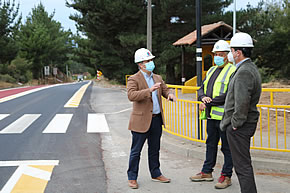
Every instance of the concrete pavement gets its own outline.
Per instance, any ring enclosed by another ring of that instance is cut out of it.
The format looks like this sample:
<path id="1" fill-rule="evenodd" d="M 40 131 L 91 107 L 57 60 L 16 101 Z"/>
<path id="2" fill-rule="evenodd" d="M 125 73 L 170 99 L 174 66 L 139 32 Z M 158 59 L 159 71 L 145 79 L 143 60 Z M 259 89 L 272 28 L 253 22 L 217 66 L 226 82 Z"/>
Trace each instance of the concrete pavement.
<path id="1" fill-rule="evenodd" d="M 222 161 L 222 155 L 220 155 L 215 170 L 213 174 L 215 179 L 214 182 L 190 182 L 189 176 L 196 174 L 201 170 L 205 155 L 205 149 L 204 144 L 196 143 L 178 138 L 163 132 L 161 148 L 161 169 L 164 175 L 172 179 L 171 184 L 162 184 L 151 181 L 150 175 L 148 170 L 147 151 L 147 145 L 145 143 L 141 158 L 138 181 L 139 185 L 139 189 L 135 190 L 131 190 L 127 184 L 127 177 L 126 172 L 128 165 L 128 160 L 130 151 L 131 139 L 131 135 L 127 128 L 132 105 L 128 100 L 124 89 L 114 88 L 102 88 L 105 93 L 103 97 L 96 97 L 98 101 L 93 100 L 94 97 L 91 97 L 91 103 L 94 110 L 100 109 L 97 104 L 102 105 L 102 110 L 105 111 L 107 120 L 110 128 L 110 133 L 102 134 L 102 138 L 103 158 L 107 175 L 107 185 L 109 193 L 143 192 L 164 193 L 175 193 L 202 192 L 206 193 L 217 192 L 231 193 L 240 192 L 238 181 L 234 173 L 232 180 L 233 185 L 225 190 L 215 190 L 214 186 L 220 173 Z M 253 162 L 258 192 L 265 193 L 284 193 L 289 192 L 290 186 L 290 174 L 287 167 L 289 163 L 288 154 L 284 153 L 280 153 L 255 151 L 253 154 Z M 97 95 L 101 93 L 96 93 L 97 89 L 92 89 L 92 96 Z M 99 88 L 95 84 L 94 88 Z M 260 159 L 262 162 L 255 161 Z"/>

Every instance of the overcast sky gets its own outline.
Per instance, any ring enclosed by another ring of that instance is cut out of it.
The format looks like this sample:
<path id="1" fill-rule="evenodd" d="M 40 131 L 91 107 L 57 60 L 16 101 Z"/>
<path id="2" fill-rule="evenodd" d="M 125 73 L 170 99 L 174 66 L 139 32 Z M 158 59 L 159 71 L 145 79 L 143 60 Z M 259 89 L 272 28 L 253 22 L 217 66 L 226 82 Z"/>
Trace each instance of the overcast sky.
<path id="1" fill-rule="evenodd" d="M 74 34 L 76 31 L 75 22 L 69 19 L 69 15 L 76 13 L 74 9 L 66 7 L 65 4 L 65 0 L 17 0 L 15 1 L 20 3 L 20 12 L 22 13 L 23 19 L 23 23 L 31 10 L 41 2 L 44 6 L 47 12 L 50 14 L 55 10 L 55 14 L 54 19 L 60 22 L 64 28 L 65 29 L 71 29 Z M 241 9 L 242 8 L 246 8 L 246 4 L 247 5 L 249 1 L 251 5 L 256 6 L 260 0 L 236 0 L 237 2 L 237 10 Z M 227 8 L 233 10 L 233 4 Z"/>

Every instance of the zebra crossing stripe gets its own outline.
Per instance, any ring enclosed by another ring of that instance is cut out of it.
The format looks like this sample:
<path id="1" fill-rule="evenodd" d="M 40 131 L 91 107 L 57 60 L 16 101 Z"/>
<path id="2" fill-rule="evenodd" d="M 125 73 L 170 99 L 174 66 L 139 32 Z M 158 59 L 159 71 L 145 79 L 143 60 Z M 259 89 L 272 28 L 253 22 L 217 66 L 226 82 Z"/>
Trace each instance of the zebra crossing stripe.
<path id="1" fill-rule="evenodd" d="M 14 122 L 9 125 L 1 131 L 0 130 L 0 134 L 6 134 L 17 133 L 21 133 L 27 128 L 37 119 L 42 115 L 40 114 L 25 114 Z"/>
<path id="2" fill-rule="evenodd" d="M 0 120 L 4 119 L 5 118 L 11 114 L 0 114 Z"/>
<path id="3" fill-rule="evenodd" d="M 0 130 L 0 134 L 18 134 L 22 133 L 35 121 L 42 115 L 40 114 L 24 114 L 24 115 L 9 125 L 1 131 Z M 66 133 L 70 123 L 73 116 L 73 114 L 56 114 L 52 120 L 51 120 L 47 126 L 42 132 L 47 134 Z M 87 133 L 97 133 L 110 132 L 108 124 L 105 115 L 106 114 L 89 113 L 87 117 Z M 0 114 L 0 120 L 5 118 L 11 114 Z"/>
<path id="4" fill-rule="evenodd" d="M 88 114 L 87 129 L 87 133 L 96 133 L 105 132 L 109 132 L 109 126 L 108 126 L 106 118 L 104 114 Z"/>
<path id="5" fill-rule="evenodd" d="M 56 114 L 54 118 L 53 118 L 45 129 L 42 133 L 66 133 L 68 127 L 71 120 L 73 116 L 73 114 Z"/>

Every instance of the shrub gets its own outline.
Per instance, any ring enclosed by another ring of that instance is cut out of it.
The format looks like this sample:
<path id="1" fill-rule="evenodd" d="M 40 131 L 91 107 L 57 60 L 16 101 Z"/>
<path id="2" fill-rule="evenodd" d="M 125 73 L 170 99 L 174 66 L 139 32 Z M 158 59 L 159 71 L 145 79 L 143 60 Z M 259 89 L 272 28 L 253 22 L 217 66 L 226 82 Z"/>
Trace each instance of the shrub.
<path id="1" fill-rule="evenodd" d="M 16 80 L 11 76 L 7 74 L 1 75 L 0 73 L 0 81 L 12 83 L 16 83 Z"/>

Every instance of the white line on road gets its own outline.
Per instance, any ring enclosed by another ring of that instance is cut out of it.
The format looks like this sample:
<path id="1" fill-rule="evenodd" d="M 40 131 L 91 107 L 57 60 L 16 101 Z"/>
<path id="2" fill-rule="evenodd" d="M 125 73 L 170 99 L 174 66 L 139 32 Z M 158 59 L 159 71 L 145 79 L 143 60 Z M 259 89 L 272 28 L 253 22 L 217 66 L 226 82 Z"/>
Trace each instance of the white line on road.
<path id="1" fill-rule="evenodd" d="M 49 181 L 52 173 L 47 171 L 46 171 L 36 168 L 28 166 L 29 165 L 47 165 L 45 166 L 52 165 L 57 165 L 59 164 L 59 160 L 25 160 L 23 161 L 0 161 L 0 167 L 2 167 L 19 166 L 7 182 L 3 188 L 0 192 L 1 193 L 10 193 L 13 189 L 23 174 L 36 178 L 38 178 L 44 180 Z"/>
<path id="2" fill-rule="evenodd" d="M 5 118 L 11 114 L 0 114 L 0 120 L 4 119 Z"/>
<path id="3" fill-rule="evenodd" d="M 108 126 L 106 118 L 104 114 L 88 114 L 87 129 L 87 133 L 94 133 L 105 132 L 109 132 L 109 126 Z"/>
<path id="4" fill-rule="evenodd" d="M 58 84 L 47 86 L 37 88 L 30 90 L 29 90 L 22 92 L 12 95 L 2 98 L 0 98 L 0 103 L 2 103 L 13 99 L 27 95 L 35 92 L 50 88 L 54 87 L 59 86 L 65 85 L 76 84 L 76 82 L 74 83 L 66 83 Z"/>
<path id="5" fill-rule="evenodd" d="M 110 115 L 114 114 L 117 114 L 131 110 L 132 110 L 132 107 L 129 108 L 115 112 L 105 113 L 106 114 L 112 114 Z"/>
<path id="6" fill-rule="evenodd" d="M 0 161 L 0 167 L 9 167 L 13 166 L 28 165 L 57 165 L 59 164 L 59 160 L 22 160 L 20 161 Z"/>
<path id="7" fill-rule="evenodd" d="M 42 115 L 40 114 L 26 114 L 24 115 L 14 122 L 1 131 L 0 130 L 0 134 L 20 133 L 21 133 L 27 128 L 37 119 Z"/>
<path id="8" fill-rule="evenodd" d="M 22 175 L 24 170 L 24 167 L 26 166 L 21 165 L 23 166 L 19 166 L 10 178 L 1 191 L 1 193 L 10 193 Z"/>
<path id="9" fill-rule="evenodd" d="M 56 114 L 55 116 L 49 124 L 42 133 L 66 133 L 67 129 L 72 118 L 73 114 Z"/>
<path id="10" fill-rule="evenodd" d="M 46 171 L 36 168 L 28 166 L 24 166 L 23 174 L 25 174 L 35 178 L 38 178 L 44 180 L 49 181 L 51 176 L 51 172 Z"/>

